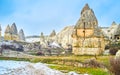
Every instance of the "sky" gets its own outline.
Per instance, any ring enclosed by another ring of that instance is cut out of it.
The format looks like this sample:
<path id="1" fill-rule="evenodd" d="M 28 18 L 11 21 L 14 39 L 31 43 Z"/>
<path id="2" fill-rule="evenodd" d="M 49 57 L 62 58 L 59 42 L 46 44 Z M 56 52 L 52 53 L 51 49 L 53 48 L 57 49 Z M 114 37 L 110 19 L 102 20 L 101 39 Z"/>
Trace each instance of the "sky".
<path id="1" fill-rule="evenodd" d="M 85 4 L 88 3 L 90 7 L 91 8 L 92 8 L 97 18 L 99 25 L 100 26 L 105 27 L 109 27 L 114 20 L 118 25 L 120 22 L 120 0 L 0 0 L 0 22 L 2 29 L 3 36 L 5 29 L 8 24 L 10 25 L 14 22 L 16 23 L 18 30 L 23 29 L 26 36 L 35 35 L 40 35 L 41 31 L 42 33 L 43 31 L 44 35 L 49 35 L 54 29 L 56 32 L 60 32 L 64 27 L 68 26 L 75 25 L 77 21 L 80 17 L 80 13 Z"/>

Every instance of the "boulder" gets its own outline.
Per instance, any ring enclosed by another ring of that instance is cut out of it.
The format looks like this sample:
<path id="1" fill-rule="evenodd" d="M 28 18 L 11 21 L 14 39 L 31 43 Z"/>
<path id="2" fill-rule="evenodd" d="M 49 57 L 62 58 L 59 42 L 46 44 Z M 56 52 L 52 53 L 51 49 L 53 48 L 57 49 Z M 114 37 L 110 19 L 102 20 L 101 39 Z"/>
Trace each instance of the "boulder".
<path id="1" fill-rule="evenodd" d="M 116 58 L 120 57 L 120 50 L 118 50 L 115 56 L 115 58 Z"/>

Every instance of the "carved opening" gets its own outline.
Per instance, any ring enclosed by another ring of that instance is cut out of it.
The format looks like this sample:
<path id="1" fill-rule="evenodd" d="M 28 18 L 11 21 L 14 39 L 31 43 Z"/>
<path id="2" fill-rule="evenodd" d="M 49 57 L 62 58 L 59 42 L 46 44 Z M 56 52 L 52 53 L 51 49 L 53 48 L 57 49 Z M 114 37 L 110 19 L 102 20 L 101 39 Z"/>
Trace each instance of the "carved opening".
<path id="1" fill-rule="evenodd" d="M 118 37 L 117 38 L 118 41 L 120 38 Z"/>

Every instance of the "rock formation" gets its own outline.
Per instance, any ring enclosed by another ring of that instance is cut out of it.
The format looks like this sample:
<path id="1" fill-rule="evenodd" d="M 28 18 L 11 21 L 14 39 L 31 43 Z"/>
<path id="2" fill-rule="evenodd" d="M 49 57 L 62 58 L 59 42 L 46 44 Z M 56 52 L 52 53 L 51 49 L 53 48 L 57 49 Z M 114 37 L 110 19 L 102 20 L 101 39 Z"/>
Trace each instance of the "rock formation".
<path id="1" fill-rule="evenodd" d="M 120 41 L 120 24 L 119 24 L 114 34 L 114 37 L 115 41 Z"/>
<path id="2" fill-rule="evenodd" d="M 1 34 L 1 30 L 2 32 L 1 24 L 0 27 L 0 39 L 2 35 Z"/>
<path id="3" fill-rule="evenodd" d="M 73 40 L 71 36 L 72 32 L 73 32 L 74 26 L 68 26 L 66 27 L 58 33 L 55 37 L 55 41 L 62 45 L 65 49 L 66 48 L 68 44 L 72 44 Z"/>
<path id="4" fill-rule="evenodd" d="M 109 38 L 107 39 L 111 41 L 114 40 L 114 36 L 116 31 L 118 27 L 118 25 L 114 22 L 116 21 L 113 21 L 110 27 L 104 28 L 102 28 L 102 33 L 103 31 L 104 36 L 106 36 L 106 38 Z"/>
<path id="5" fill-rule="evenodd" d="M 11 30 L 9 25 L 7 25 L 5 32 L 6 33 L 11 33 Z"/>
<path id="6" fill-rule="evenodd" d="M 19 32 L 19 40 L 21 41 L 25 41 L 25 37 L 23 29 L 22 28 Z"/>
<path id="7" fill-rule="evenodd" d="M 46 46 L 47 48 L 47 39 L 44 35 L 42 31 L 40 37 L 40 45 L 45 48 Z"/>
<path id="8" fill-rule="evenodd" d="M 50 35 L 48 36 L 53 37 L 57 34 L 56 33 L 55 30 L 54 29 Z"/>
<path id="9" fill-rule="evenodd" d="M 13 23 L 10 28 L 9 24 L 6 28 L 4 35 L 4 40 L 11 40 L 20 41 L 19 38 L 19 37 L 16 25 L 17 24 Z"/>
<path id="10" fill-rule="evenodd" d="M 17 35 L 18 33 L 17 28 L 15 23 L 13 23 L 11 27 L 11 31 L 13 35 L 14 34 Z"/>
<path id="11" fill-rule="evenodd" d="M 119 49 L 116 53 L 115 58 L 119 58 L 120 56 L 120 51 Z"/>
<path id="12" fill-rule="evenodd" d="M 77 55 L 82 55 L 86 54 L 91 55 L 97 55 L 101 54 L 104 50 L 104 45 L 105 47 L 104 42 L 104 37 L 102 33 L 100 28 L 98 26 L 98 22 L 94 13 L 92 9 L 89 8 L 88 4 L 86 4 L 82 10 L 81 12 L 81 16 L 79 20 L 77 22 L 74 28 L 73 35 L 72 33 L 73 41 L 73 53 Z"/>
<path id="13" fill-rule="evenodd" d="M 18 41 L 19 40 L 17 28 L 15 23 L 13 23 L 11 27 L 12 39 L 10 40 L 14 40 Z"/>
<path id="14" fill-rule="evenodd" d="M 12 35 L 11 30 L 9 25 L 7 25 L 4 36 L 5 41 L 6 40 L 11 40 L 12 39 Z"/>

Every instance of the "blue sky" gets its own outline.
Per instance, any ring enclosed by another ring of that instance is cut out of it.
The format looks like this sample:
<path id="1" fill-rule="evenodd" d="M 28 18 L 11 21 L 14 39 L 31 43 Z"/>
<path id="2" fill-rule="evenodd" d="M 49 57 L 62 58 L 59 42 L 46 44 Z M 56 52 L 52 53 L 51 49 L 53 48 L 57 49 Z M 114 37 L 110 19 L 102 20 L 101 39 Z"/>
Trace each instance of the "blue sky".
<path id="1" fill-rule="evenodd" d="M 85 4 L 88 3 L 90 7 L 91 8 L 92 8 L 98 20 L 99 26 L 110 26 L 113 21 L 115 21 L 118 25 L 120 22 L 120 0 L 0 0 L 0 23 L 3 31 L 1 32 L 4 33 L 5 27 L 9 24 L 11 25 L 14 21 L 16 24 L 19 31 L 22 28 L 27 36 L 30 35 L 40 35 L 41 31 L 42 32 L 46 35 L 50 34 L 54 28 L 55 29 L 57 33 L 58 32 L 66 26 L 75 25 L 80 16 L 80 13 Z"/>

